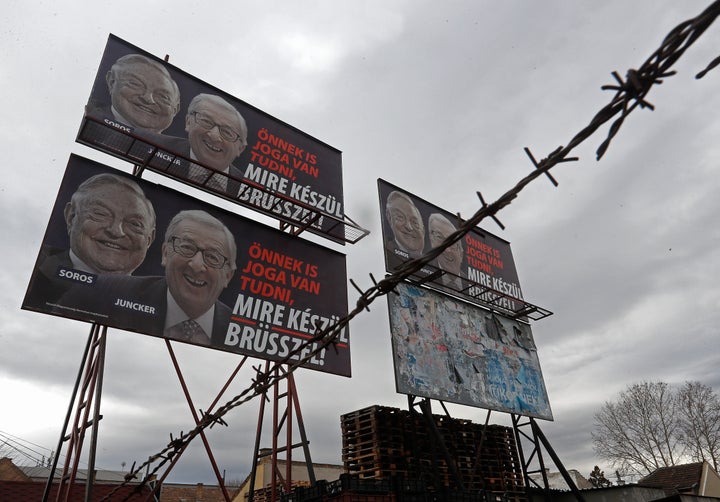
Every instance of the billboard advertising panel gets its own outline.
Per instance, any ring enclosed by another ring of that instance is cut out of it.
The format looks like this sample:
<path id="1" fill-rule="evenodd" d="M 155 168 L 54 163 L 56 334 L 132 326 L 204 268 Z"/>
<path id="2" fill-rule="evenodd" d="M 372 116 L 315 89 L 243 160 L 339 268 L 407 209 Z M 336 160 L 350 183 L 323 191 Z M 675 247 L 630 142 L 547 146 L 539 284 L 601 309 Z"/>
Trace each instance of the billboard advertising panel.
<path id="1" fill-rule="evenodd" d="M 283 360 L 289 353 L 311 339 L 317 329 L 347 315 L 346 265 L 344 255 L 231 213 L 162 186 L 145 181 L 73 154 L 69 161 L 24 301 L 23 308 L 275 361 Z M 343 331 L 336 345 L 313 356 L 304 367 L 345 376 L 351 375 L 348 331 Z M 320 346 L 313 340 L 304 351 L 293 357 L 297 360 Z"/>
<path id="2" fill-rule="evenodd" d="M 487 305 L 514 315 L 523 315 L 530 309 L 537 311 L 543 310 L 524 301 L 509 242 L 477 227 L 447 249 L 435 259 L 417 272 L 410 278 L 426 282 L 429 286 L 457 294 L 471 302 Z M 458 217 L 379 178 L 378 182 L 386 271 L 395 272 L 409 261 L 423 255 L 446 239 L 448 235 L 457 230 Z"/>
<path id="3" fill-rule="evenodd" d="M 529 325 L 434 291 L 400 282 L 396 288 L 397 294 L 387 294 L 397 392 L 549 420 L 553 419 L 532 333 Z"/>
<path id="4" fill-rule="evenodd" d="M 342 243 L 347 240 L 344 213 L 341 155 L 340 151 L 150 54 L 110 34 L 96 77 L 77 138 L 79 142 L 205 190 L 294 225 L 307 225 L 309 230 Z"/>

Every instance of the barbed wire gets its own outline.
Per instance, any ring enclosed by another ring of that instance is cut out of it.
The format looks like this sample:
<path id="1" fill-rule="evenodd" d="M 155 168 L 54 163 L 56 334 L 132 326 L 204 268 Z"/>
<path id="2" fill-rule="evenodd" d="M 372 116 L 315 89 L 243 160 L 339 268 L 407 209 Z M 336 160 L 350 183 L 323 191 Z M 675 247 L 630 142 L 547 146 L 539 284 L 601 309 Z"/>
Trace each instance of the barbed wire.
<path id="1" fill-rule="evenodd" d="M 654 110 L 654 106 L 645 99 L 651 89 L 677 72 L 669 70 L 691 45 L 698 39 L 720 14 L 720 0 L 716 0 L 699 15 L 676 26 L 664 39 L 660 47 L 637 69 L 629 69 L 624 80 L 615 72 L 611 73 L 617 83 L 602 86 L 601 90 L 616 91 L 611 101 L 598 112 L 589 123 L 564 146 L 560 146 L 538 162 L 528 147 L 524 148 L 535 169 L 492 203 L 487 203 L 481 193 L 477 192 L 481 207 L 474 215 L 459 224 L 457 230 L 452 233 L 439 245 L 420 257 L 406 262 L 395 272 L 378 281 L 370 274 L 373 285 L 364 291 L 350 278 L 350 282 L 359 294 L 355 307 L 333 325 L 321 330 L 318 324 L 314 336 L 281 360 L 267 365 L 265 371 L 259 366 L 253 368 L 256 373 L 251 385 L 212 413 L 205 413 L 194 429 L 174 439 L 171 433 L 168 445 L 129 473 L 124 483 L 105 496 L 102 501 L 108 500 L 115 492 L 152 464 L 158 462 L 133 491 L 138 494 L 163 466 L 184 450 L 203 430 L 216 424 L 227 425 L 222 417 L 235 408 L 259 396 L 265 396 L 267 391 L 321 351 L 335 344 L 339 336 L 354 318 L 364 311 L 377 299 L 394 291 L 396 285 L 406 280 L 437 258 L 444 250 L 462 238 L 486 218 L 491 218 L 501 229 L 505 228 L 496 215 L 515 200 L 523 189 L 537 178 L 544 175 L 557 187 L 557 182 L 549 171 L 559 163 L 578 161 L 579 157 L 568 157 L 572 150 L 591 136 L 603 125 L 618 115 L 609 128 L 607 136 L 596 150 L 596 160 L 601 159 L 628 116 L 638 107 Z M 699 80 L 720 63 L 720 55 L 694 77 Z M 306 348 L 316 343 L 311 351 Z M 302 353 L 296 361 L 292 359 Z M 124 502 L 132 495 L 127 495 Z"/>

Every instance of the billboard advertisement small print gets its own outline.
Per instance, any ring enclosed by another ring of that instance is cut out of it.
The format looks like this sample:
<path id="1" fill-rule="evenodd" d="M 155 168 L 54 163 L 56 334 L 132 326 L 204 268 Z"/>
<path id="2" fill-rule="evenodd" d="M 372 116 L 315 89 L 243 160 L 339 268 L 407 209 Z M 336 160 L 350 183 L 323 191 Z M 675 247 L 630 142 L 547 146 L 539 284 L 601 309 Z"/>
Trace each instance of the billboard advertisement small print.
<path id="1" fill-rule="evenodd" d="M 273 361 L 281 361 L 291 355 L 291 363 L 316 351 L 303 367 L 344 376 L 351 376 L 349 335 L 345 328 L 332 348 L 325 349 L 312 339 L 318 328 L 324 328 L 347 315 L 346 263 L 345 255 L 276 230 L 185 195 L 73 154 L 70 158 L 23 303 L 24 309 L 85 321 Z"/>
<path id="2" fill-rule="evenodd" d="M 522 310 L 525 304 L 509 242 L 502 239 L 477 227 L 444 251 L 438 257 L 416 273 L 413 278 L 428 281 L 432 286 L 461 296 L 471 302 L 490 305 L 512 313 Z M 444 241 L 449 235 L 457 230 L 457 217 L 442 209 L 379 178 L 378 186 L 386 268 L 388 272 L 395 272 L 407 262 L 423 255 Z"/>
<path id="3" fill-rule="evenodd" d="M 291 224 L 306 223 L 309 230 L 341 243 L 345 242 L 344 209 L 341 156 L 340 151 L 193 76 L 117 37 L 110 34 L 96 77 L 77 138 L 79 142 L 210 192 Z"/>
<path id="4" fill-rule="evenodd" d="M 529 325 L 450 297 L 442 293 L 400 282 L 396 287 L 397 294 L 387 294 L 397 392 L 455 403 L 549 420 L 553 419 L 532 333 Z"/>

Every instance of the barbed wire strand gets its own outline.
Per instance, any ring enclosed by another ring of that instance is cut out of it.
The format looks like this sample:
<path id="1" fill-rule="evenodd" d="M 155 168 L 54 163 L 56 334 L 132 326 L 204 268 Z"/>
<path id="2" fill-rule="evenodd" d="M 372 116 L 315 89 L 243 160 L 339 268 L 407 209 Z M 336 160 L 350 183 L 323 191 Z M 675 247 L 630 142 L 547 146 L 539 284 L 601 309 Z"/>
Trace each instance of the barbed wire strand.
<path id="1" fill-rule="evenodd" d="M 170 461 L 204 430 L 217 424 L 227 425 L 221 418 L 231 410 L 259 396 L 265 396 L 268 390 L 323 350 L 330 350 L 352 319 L 367 310 L 376 299 L 394 291 L 396 285 L 412 276 L 472 230 L 483 220 L 489 217 L 504 229 L 496 214 L 512 202 L 527 185 L 542 175 L 547 176 L 554 186 L 559 185 L 549 171 L 559 163 L 577 161 L 578 157 L 567 157 L 572 150 L 591 136 L 603 125 L 619 114 L 610 127 L 606 138 L 596 150 L 596 160 L 601 159 L 628 116 L 638 107 L 654 110 L 654 106 L 645 99 L 651 88 L 677 72 L 669 70 L 688 48 L 698 39 L 720 14 L 720 0 L 716 0 L 698 16 L 682 23 L 669 32 L 658 49 L 637 69 L 627 70 L 625 81 L 615 72 L 611 73 L 617 84 L 601 86 L 601 90 L 614 90 L 615 94 L 609 104 L 602 108 L 585 127 L 570 140 L 566 146 L 560 146 L 538 163 L 528 148 L 524 149 L 535 169 L 492 203 L 487 203 L 478 191 L 481 207 L 474 215 L 465 221 L 439 245 L 421 257 L 408 261 L 395 272 L 378 281 L 370 274 L 373 285 L 364 291 L 350 278 L 350 282 L 359 294 L 355 307 L 333 325 L 321 330 L 318 324 L 314 336 L 281 360 L 268 365 L 264 372 L 259 365 L 253 368 L 256 373 L 251 385 L 212 413 L 205 413 L 194 429 L 175 438 L 171 435 L 168 445 L 129 473 L 125 482 L 100 500 L 108 500 L 119 489 L 157 462 L 132 493 L 139 493 L 165 464 Z M 695 76 L 701 78 L 720 63 L 720 55 Z M 122 501 L 128 500 L 130 493 Z"/>

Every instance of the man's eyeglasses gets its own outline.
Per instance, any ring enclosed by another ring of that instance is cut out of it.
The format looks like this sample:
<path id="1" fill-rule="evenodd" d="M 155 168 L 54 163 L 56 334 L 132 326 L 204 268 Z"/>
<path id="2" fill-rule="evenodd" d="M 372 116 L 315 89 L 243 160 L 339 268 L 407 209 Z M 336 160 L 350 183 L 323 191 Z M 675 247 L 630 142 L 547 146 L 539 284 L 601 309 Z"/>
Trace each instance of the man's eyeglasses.
<path id="1" fill-rule="evenodd" d="M 194 112 L 192 113 L 195 123 L 204 129 L 211 130 L 215 127 L 217 127 L 220 134 L 223 139 L 230 142 L 237 142 L 241 135 L 239 134 L 231 128 L 227 126 L 222 126 L 216 123 L 206 114 L 202 112 Z"/>
<path id="2" fill-rule="evenodd" d="M 169 239 L 174 252 L 186 258 L 193 258 L 198 252 L 202 253 L 204 263 L 209 267 L 219 269 L 223 268 L 228 261 L 228 259 L 222 254 L 216 250 L 210 249 L 202 249 L 199 247 L 192 241 L 179 237 L 174 236 Z"/>

